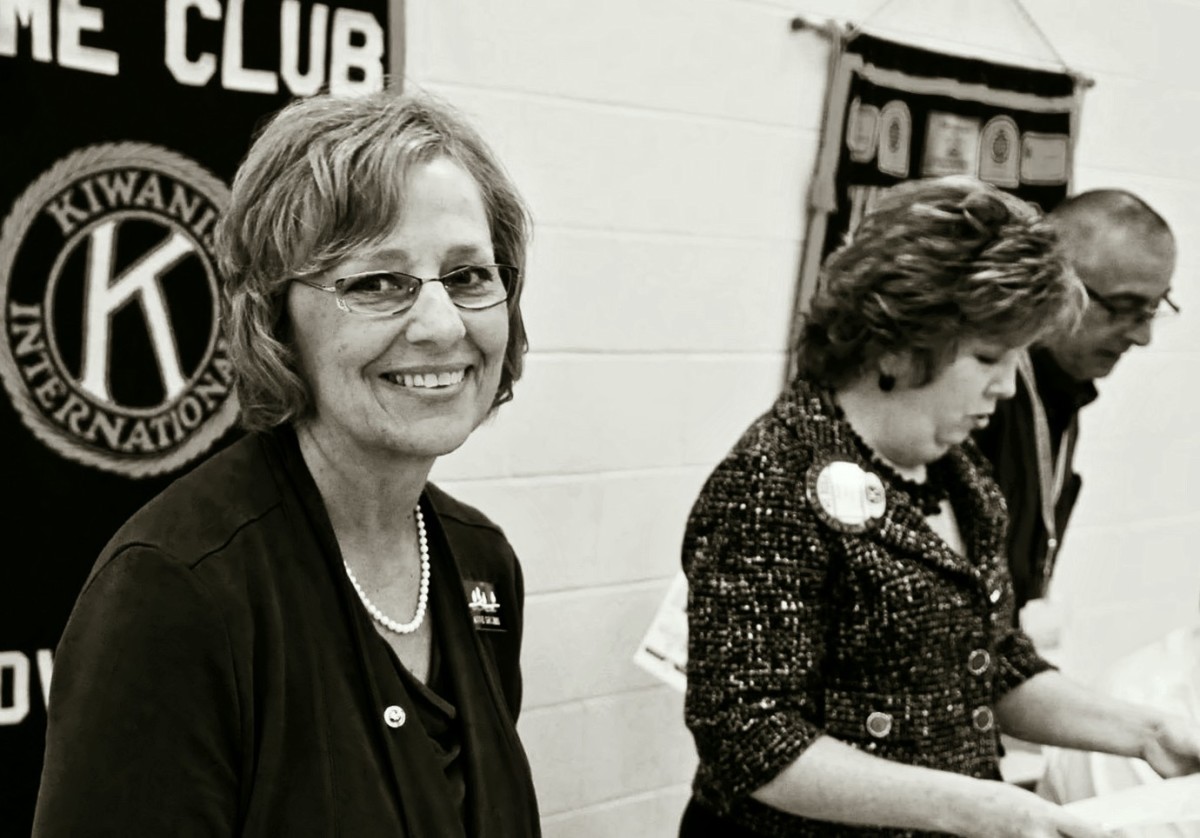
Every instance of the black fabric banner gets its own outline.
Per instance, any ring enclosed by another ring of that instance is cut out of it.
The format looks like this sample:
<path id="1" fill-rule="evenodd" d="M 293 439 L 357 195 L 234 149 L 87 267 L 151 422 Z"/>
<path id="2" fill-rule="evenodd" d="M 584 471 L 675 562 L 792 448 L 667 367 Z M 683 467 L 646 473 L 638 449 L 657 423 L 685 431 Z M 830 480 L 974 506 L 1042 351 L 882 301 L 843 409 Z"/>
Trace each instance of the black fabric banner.
<path id="1" fill-rule="evenodd" d="M 388 0 L 287 1 L 249 5 L 242 0 L 166 0 L 133 4 L 120 0 L 31 0 L 0 4 L 0 292 L 4 330 L 0 346 L 0 432 L 6 493 L 0 515 L 5 537 L 0 559 L 0 835 L 28 835 L 40 771 L 53 651 L 75 598 L 98 552 L 126 517 L 197 460 L 233 440 L 236 410 L 217 312 L 217 279 L 210 245 L 214 224 L 227 199 L 229 182 L 260 120 L 294 96 L 310 95 L 323 87 L 348 94 L 381 88 L 387 64 Z"/>
<path id="2" fill-rule="evenodd" d="M 809 221 L 793 328 L 794 339 L 826 255 L 838 247 L 885 188 L 910 179 L 957 174 L 974 176 L 1049 210 L 1068 194 L 1073 167 L 1073 147 L 1082 93 L 1071 73 L 1031 69 L 929 51 L 860 33 L 844 45 L 838 44 L 832 63 L 820 155 L 810 194 Z"/>

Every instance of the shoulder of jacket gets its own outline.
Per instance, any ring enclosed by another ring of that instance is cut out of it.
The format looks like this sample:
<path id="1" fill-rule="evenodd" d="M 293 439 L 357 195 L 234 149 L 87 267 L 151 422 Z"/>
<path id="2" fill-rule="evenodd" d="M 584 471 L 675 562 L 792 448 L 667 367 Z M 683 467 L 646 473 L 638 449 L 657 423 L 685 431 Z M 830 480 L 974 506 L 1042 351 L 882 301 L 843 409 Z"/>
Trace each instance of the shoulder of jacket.
<path id="1" fill-rule="evenodd" d="M 281 504 L 279 490 L 256 437 L 250 434 L 217 453 L 174 481 L 124 523 L 104 548 L 101 559 L 115 555 L 132 545 L 152 549 L 185 564 L 194 564 L 224 547 L 243 528 L 261 519 Z"/>
<path id="2" fill-rule="evenodd" d="M 828 454 L 817 430 L 819 424 L 828 422 L 831 418 L 814 403 L 815 397 L 808 389 L 800 390 L 789 388 L 780 395 L 770 409 L 757 418 L 746 430 L 725 458 L 724 465 L 739 468 L 756 465 L 767 468 L 780 468 L 795 474 L 797 469 L 805 469 Z"/>
<path id="3" fill-rule="evenodd" d="M 459 500 L 432 483 L 428 483 L 425 490 L 431 505 L 442 521 L 490 532 L 498 537 L 504 538 L 504 533 L 501 527 L 477 508 Z"/>

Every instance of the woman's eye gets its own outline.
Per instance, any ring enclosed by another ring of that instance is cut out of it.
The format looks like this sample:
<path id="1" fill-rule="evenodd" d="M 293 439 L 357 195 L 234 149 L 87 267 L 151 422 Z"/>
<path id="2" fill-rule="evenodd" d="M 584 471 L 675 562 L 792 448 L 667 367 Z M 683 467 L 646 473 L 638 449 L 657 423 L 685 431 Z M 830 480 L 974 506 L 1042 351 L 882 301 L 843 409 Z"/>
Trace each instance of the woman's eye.
<path id="1" fill-rule="evenodd" d="M 370 274 L 352 278 L 347 280 L 343 290 L 348 294 L 374 294 L 392 291 L 400 287 L 399 279 L 391 274 L 383 273 Z"/>
<path id="2" fill-rule="evenodd" d="M 976 359 L 981 363 L 989 366 L 994 365 L 999 363 L 1001 359 L 998 357 L 986 354 L 977 354 Z"/>
<path id="3" fill-rule="evenodd" d="M 488 268 L 479 266 L 465 266 L 452 271 L 443 277 L 443 282 L 448 285 L 453 285 L 461 287 L 471 287 L 489 283 L 492 278 L 491 272 Z"/>

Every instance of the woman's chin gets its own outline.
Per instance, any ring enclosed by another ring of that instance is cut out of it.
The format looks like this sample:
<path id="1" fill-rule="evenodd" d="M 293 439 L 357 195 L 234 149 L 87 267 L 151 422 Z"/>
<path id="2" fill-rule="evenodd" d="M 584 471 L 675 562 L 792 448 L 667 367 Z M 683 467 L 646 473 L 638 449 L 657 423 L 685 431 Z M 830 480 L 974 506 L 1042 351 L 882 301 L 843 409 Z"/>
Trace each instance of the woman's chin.
<path id="1" fill-rule="evenodd" d="M 943 455 L 951 448 L 960 445 L 968 439 L 971 434 L 971 429 L 955 429 L 943 433 L 935 440 L 934 445 L 936 452 L 932 459 L 938 459 Z"/>
<path id="2" fill-rule="evenodd" d="M 470 432 L 462 433 L 443 432 L 419 435 L 410 435 L 403 439 L 394 441 L 389 447 L 397 454 L 417 458 L 437 458 L 452 453 L 460 448 L 470 438 Z"/>

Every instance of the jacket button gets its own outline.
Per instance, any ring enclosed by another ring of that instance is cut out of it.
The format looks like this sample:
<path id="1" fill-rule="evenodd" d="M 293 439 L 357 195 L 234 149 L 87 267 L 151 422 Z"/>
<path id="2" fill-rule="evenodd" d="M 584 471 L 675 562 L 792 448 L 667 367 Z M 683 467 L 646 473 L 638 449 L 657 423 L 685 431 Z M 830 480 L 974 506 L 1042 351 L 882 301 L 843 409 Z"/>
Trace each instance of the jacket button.
<path id="1" fill-rule="evenodd" d="M 866 723 L 866 729 L 873 737 L 880 738 L 886 737 L 891 732 L 893 721 L 892 716 L 886 712 L 874 711 L 867 716 Z"/>
<path id="2" fill-rule="evenodd" d="M 984 649 L 976 649 L 971 652 L 968 658 L 967 665 L 968 671 L 973 675 L 977 676 L 986 672 L 990 665 L 991 661 L 990 655 L 988 651 Z"/>
<path id="3" fill-rule="evenodd" d="M 986 706 L 982 706 L 976 708 L 972 713 L 972 722 L 975 728 L 981 732 L 986 732 L 991 730 L 994 724 L 994 715 L 992 709 Z"/>
<path id="4" fill-rule="evenodd" d="M 406 714 L 403 708 L 397 705 L 391 705 L 385 709 L 383 716 L 385 723 L 392 728 L 400 728 L 406 723 Z"/>

